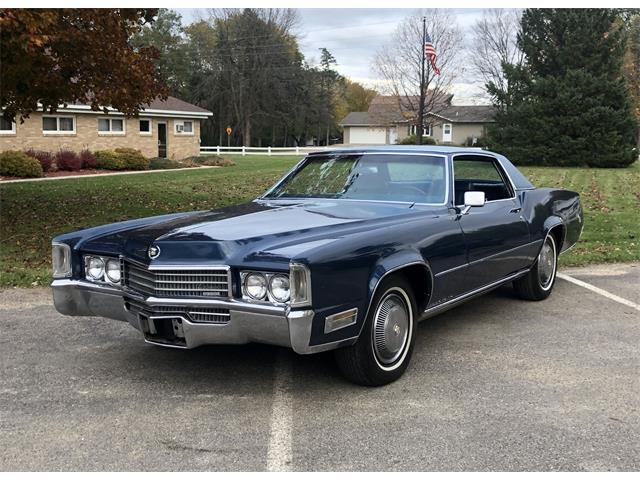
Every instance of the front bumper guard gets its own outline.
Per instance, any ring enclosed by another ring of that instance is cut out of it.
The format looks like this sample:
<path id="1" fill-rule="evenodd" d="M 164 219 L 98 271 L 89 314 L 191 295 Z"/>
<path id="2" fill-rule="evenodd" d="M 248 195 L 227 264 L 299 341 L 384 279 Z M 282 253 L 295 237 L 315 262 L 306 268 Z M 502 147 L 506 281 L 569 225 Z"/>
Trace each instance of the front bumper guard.
<path id="1" fill-rule="evenodd" d="M 181 332 L 184 336 L 183 344 L 156 341 L 145 333 L 145 341 L 164 346 L 189 349 L 206 344 L 242 344 L 254 342 L 289 347 L 299 354 L 308 354 L 335 348 L 337 344 L 310 345 L 311 329 L 314 316 L 314 310 L 294 310 L 281 306 L 248 303 L 232 299 L 225 300 L 203 299 L 175 299 L 151 297 L 145 298 L 105 285 L 99 285 L 84 281 L 67 279 L 53 280 L 52 285 L 54 304 L 59 313 L 74 316 L 98 316 L 127 322 L 137 329 L 144 332 L 144 323 L 148 319 L 127 309 L 125 305 L 126 298 L 142 303 L 151 309 L 164 306 L 224 308 L 229 310 L 229 321 L 223 324 L 194 323 L 184 315 L 176 314 L 170 316 L 181 319 Z M 148 318 L 152 319 L 159 318 L 152 314 Z"/>

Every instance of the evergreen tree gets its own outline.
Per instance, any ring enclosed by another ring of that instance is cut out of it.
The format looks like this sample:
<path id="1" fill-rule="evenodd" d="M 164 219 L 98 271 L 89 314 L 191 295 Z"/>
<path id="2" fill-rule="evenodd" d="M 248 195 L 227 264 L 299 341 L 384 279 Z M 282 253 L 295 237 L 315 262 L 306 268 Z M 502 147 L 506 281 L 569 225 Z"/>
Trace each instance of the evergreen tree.
<path id="1" fill-rule="evenodd" d="M 494 85 L 487 85 L 498 108 L 495 125 L 489 129 L 489 142 L 492 149 L 503 152 L 519 165 L 541 165 L 622 167 L 633 163 L 638 157 L 635 135 L 635 123 L 622 70 L 625 47 L 624 29 L 615 28 L 617 17 L 616 11 L 603 9 L 529 9 L 522 15 L 522 30 L 518 38 L 518 44 L 526 56 L 523 66 L 503 65 L 509 91 L 501 90 Z"/>

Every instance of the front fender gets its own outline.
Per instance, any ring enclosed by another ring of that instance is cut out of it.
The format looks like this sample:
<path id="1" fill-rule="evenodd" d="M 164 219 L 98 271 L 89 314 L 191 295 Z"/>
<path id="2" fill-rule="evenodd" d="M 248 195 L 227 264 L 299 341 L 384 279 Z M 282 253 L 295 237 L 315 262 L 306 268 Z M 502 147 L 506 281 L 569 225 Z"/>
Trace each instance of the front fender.
<path id="1" fill-rule="evenodd" d="M 384 277 L 403 268 L 415 265 L 422 265 L 425 269 L 425 284 L 429 285 L 432 280 L 431 268 L 419 252 L 410 250 L 395 253 L 388 257 L 383 257 L 377 262 L 369 279 L 368 286 L 367 304 L 370 306 L 376 291 L 377 287 Z"/>

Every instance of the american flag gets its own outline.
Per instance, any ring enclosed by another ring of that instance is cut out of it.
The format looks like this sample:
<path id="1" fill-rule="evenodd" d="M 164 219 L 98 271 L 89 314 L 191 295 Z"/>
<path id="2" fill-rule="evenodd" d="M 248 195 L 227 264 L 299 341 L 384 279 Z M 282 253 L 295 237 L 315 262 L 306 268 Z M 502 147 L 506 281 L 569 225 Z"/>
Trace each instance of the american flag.
<path id="1" fill-rule="evenodd" d="M 428 33 L 426 33 L 424 45 L 424 56 L 429 59 L 432 67 L 436 75 L 440 75 L 440 71 L 436 65 L 436 61 L 437 57 L 436 51 L 431 39 Z"/>

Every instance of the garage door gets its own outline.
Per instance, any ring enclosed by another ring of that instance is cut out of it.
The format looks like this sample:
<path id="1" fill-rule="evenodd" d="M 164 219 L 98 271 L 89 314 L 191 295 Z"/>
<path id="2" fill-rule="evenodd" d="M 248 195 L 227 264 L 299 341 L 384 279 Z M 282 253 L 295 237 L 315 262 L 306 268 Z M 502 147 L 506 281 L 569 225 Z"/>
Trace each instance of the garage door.
<path id="1" fill-rule="evenodd" d="M 350 135 L 349 142 L 352 144 L 386 144 L 386 128 L 364 127 L 350 127 Z"/>

